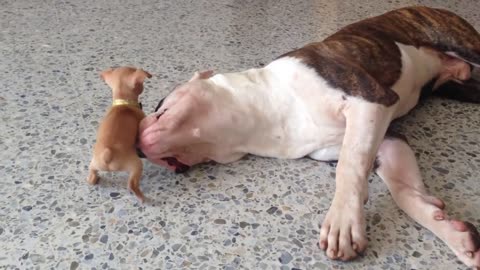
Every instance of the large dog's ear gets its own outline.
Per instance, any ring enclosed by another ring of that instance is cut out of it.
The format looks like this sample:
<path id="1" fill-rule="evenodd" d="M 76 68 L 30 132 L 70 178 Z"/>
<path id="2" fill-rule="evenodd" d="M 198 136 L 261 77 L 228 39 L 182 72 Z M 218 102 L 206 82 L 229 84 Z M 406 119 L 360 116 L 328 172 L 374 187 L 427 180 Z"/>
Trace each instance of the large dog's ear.
<path id="1" fill-rule="evenodd" d="M 198 72 L 200 71 L 195 72 L 191 79 L 190 78 L 189 82 L 200 79 L 207 79 L 213 76 L 214 71 L 212 70 L 206 70 L 208 71 L 204 71 Z"/>

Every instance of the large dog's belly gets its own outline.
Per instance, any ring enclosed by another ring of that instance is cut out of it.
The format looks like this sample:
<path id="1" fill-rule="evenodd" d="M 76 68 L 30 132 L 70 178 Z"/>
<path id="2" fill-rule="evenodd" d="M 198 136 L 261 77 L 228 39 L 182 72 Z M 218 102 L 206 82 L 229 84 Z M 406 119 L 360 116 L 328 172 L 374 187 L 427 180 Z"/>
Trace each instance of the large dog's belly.
<path id="1" fill-rule="evenodd" d="M 267 76 L 271 76 L 271 82 L 275 84 L 272 91 L 251 91 L 248 95 L 259 95 L 254 99 L 259 101 L 253 106 L 269 112 L 266 119 L 257 120 L 258 126 L 248 143 L 237 148 L 238 151 L 261 156 L 290 159 L 301 158 L 316 150 L 341 144 L 345 127 L 345 119 L 342 113 L 343 108 L 347 103 L 346 97 L 343 92 L 333 88 L 322 78 L 317 75 L 315 71 L 304 64 L 298 59 L 286 57 L 274 61 L 266 67 Z M 244 91 L 239 95 L 247 95 Z M 237 100 L 243 99 L 240 96 Z"/>
<path id="2" fill-rule="evenodd" d="M 256 142 L 251 142 L 248 152 L 257 155 L 281 158 L 297 158 L 307 156 L 321 161 L 337 160 L 342 144 L 345 126 L 345 119 L 342 113 L 343 108 L 353 102 L 358 103 L 369 102 L 361 98 L 349 96 L 341 89 L 334 88 L 324 79 L 306 65 L 294 58 L 287 57 L 273 62 L 268 67 L 279 79 L 279 90 L 269 94 L 277 96 L 274 100 L 289 100 L 289 104 L 274 104 L 272 110 L 271 129 L 259 131 Z M 398 81 L 390 88 L 399 95 L 399 100 L 387 109 L 391 110 L 392 120 L 406 114 L 415 107 L 418 102 L 422 87 L 439 73 L 442 68 L 441 53 L 427 48 L 418 48 L 397 43 L 401 53 L 402 71 Z M 291 92 L 284 92 L 282 85 L 288 85 Z M 286 94 L 290 97 L 283 99 L 277 97 Z"/>

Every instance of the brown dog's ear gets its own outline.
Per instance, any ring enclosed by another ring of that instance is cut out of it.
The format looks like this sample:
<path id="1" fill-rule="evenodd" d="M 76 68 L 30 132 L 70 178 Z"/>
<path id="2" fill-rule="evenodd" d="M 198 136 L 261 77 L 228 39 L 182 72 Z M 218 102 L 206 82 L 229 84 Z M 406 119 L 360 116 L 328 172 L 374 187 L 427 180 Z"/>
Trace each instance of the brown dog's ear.
<path id="1" fill-rule="evenodd" d="M 138 69 L 133 73 L 132 78 L 134 86 L 135 85 L 139 84 L 143 84 L 145 79 L 147 78 L 151 78 L 152 76 L 151 74 L 146 71 L 145 71 L 142 69 Z"/>
<path id="2" fill-rule="evenodd" d="M 107 69 L 103 71 L 100 74 L 100 78 L 101 76 L 102 80 L 106 81 L 108 77 L 113 71 L 113 70 L 114 69 L 111 68 Z"/>
<path id="3" fill-rule="evenodd" d="M 195 72 L 193 76 L 189 81 L 189 82 L 200 79 L 207 79 L 213 76 L 214 71 L 212 70 L 206 70 L 208 71 L 204 71 L 198 72 L 200 71 Z"/>
<path id="4" fill-rule="evenodd" d="M 140 95 L 143 91 L 143 84 L 145 79 L 147 78 L 151 78 L 152 76 L 151 74 L 147 72 L 142 69 L 137 69 L 131 76 L 131 82 L 133 87 L 133 91 L 138 95 Z"/>

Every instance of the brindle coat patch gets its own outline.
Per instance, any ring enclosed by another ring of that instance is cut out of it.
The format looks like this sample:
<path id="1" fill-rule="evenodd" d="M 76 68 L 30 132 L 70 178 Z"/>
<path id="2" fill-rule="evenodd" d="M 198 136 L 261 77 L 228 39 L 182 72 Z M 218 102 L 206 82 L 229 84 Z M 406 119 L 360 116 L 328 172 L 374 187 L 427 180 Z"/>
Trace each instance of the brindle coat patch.
<path id="1" fill-rule="evenodd" d="M 323 41 L 309 44 L 304 47 L 285 54 L 280 57 L 290 56 L 298 58 L 311 67 L 334 87 L 340 88 L 349 95 L 362 97 L 368 101 L 378 103 L 387 106 L 393 105 L 400 97 L 390 88 L 397 82 L 401 75 L 401 54 L 396 42 L 417 47 L 425 47 L 444 52 L 454 52 L 469 62 L 480 64 L 480 34 L 467 21 L 450 11 L 425 7 L 410 7 L 396 10 L 346 26 Z"/>

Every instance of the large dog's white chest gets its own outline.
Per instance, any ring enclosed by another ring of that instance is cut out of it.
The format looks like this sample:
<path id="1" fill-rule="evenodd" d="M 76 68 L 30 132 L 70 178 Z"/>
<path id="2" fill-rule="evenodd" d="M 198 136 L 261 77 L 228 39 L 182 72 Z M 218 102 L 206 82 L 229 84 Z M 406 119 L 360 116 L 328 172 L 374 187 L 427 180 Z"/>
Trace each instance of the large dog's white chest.
<path id="1" fill-rule="evenodd" d="M 401 53 L 402 69 L 400 78 L 391 88 L 398 94 L 400 98 L 398 103 L 394 105 L 394 118 L 402 116 L 409 112 L 418 102 L 421 90 L 423 86 L 438 75 L 442 67 L 442 62 L 440 58 L 440 53 L 426 48 L 418 48 L 397 43 Z"/>

